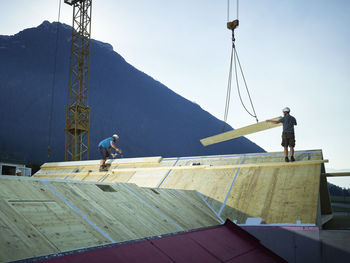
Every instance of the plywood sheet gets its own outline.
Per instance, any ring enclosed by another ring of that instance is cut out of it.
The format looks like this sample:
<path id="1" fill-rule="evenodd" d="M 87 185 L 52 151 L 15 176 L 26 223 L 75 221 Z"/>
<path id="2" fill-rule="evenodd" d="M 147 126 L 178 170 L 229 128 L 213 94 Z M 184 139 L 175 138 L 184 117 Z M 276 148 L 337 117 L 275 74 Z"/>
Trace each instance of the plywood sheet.
<path id="1" fill-rule="evenodd" d="M 0 178 L 1 182 L 0 185 L 0 199 L 5 200 L 45 200 L 52 199 L 47 197 L 46 194 L 45 187 L 40 182 L 31 180 L 31 178 L 27 178 L 23 177 L 24 179 L 19 177 L 11 179 L 4 178 Z"/>
<path id="2" fill-rule="evenodd" d="M 264 121 L 256 124 L 254 124 L 240 128 L 230 131 L 215 135 L 215 136 L 208 137 L 200 140 L 203 146 L 206 146 L 225 141 L 229 140 L 243 136 L 254 133 L 273 128 L 283 125 L 281 123 L 277 124 L 272 123 L 270 122 Z M 277 117 L 272 119 L 273 120 L 279 120 L 280 118 L 281 117 Z"/>
<path id="3" fill-rule="evenodd" d="M 109 172 L 102 173 L 98 172 L 99 165 L 90 166 L 91 161 L 83 161 L 79 162 L 79 165 L 70 167 L 69 169 L 63 166 L 54 167 L 54 166 L 47 167 L 37 172 L 34 176 L 41 177 L 51 177 L 64 178 L 72 180 L 85 180 L 87 174 L 92 175 L 97 175 L 100 177 L 95 180 L 102 180 L 102 178 L 110 172 L 114 171 L 113 174 L 121 172 L 125 173 L 129 172 L 144 171 L 150 171 L 175 169 L 199 169 L 206 168 L 215 169 L 215 167 L 238 164 L 237 161 L 244 157 L 244 164 L 262 163 L 283 162 L 284 158 L 282 152 L 273 152 L 271 153 L 239 154 L 234 155 L 208 156 L 173 158 L 163 159 L 158 163 L 126 163 L 125 165 L 117 164 L 112 164 L 110 167 Z M 321 150 L 312 150 L 310 151 L 298 151 L 294 154 L 297 161 L 317 160 L 323 160 Z M 192 164 L 200 164 L 200 166 L 192 166 Z"/>
<path id="4" fill-rule="evenodd" d="M 157 170 L 153 171 L 139 171 L 135 172 L 131 178 L 126 182 L 131 183 L 133 183 L 141 187 L 149 187 L 154 188 L 158 186 L 164 177 L 170 171 L 168 170 Z"/>
<path id="5" fill-rule="evenodd" d="M 261 217 L 264 223 L 271 224 L 283 222 L 293 224 L 298 220 L 305 224 L 315 224 L 316 220 L 319 190 L 320 170 L 320 165 L 311 165 L 304 167 L 299 166 L 284 168 L 271 168 L 257 169 L 241 170 L 237 178 L 227 201 L 227 206 L 236 209 L 233 213 L 224 208 L 222 216 L 236 220 L 240 223 L 245 223 L 246 217 Z"/>
<path id="6" fill-rule="evenodd" d="M 174 223 L 170 222 L 136 195 L 145 197 L 147 193 L 153 197 L 152 204 L 159 209 L 166 206 L 168 210 L 167 216 L 175 221 L 178 216 L 178 211 L 187 211 L 190 202 L 184 199 L 174 198 L 174 194 L 170 194 L 171 190 L 167 190 L 163 189 L 161 194 L 156 194 L 149 189 L 144 188 L 140 188 L 135 185 L 128 185 L 136 194 L 132 193 L 125 187 L 121 185 L 112 185 L 113 192 L 104 192 L 100 187 L 93 184 L 71 184 L 67 185 L 57 182 L 50 183 L 64 198 L 75 206 L 78 210 L 92 218 L 101 229 L 109 229 L 110 237 L 117 241 L 121 241 L 138 238 L 151 235 L 158 235 L 181 230 Z M 217 223 L 209 216 L 201 213 L 201 220 L 202 224 L 196 225 L 199 227 L 211 223 L 210 225 Z M 194 218 L 185 216 L 187 212 L 182 212 L 182 220 L 187 222 L 181 224 L 185 225 L 184 228 L 187 229 L 186 224 L 193 224 Z M 193 214 L 195 209 L 191 206 Z M 173 211 L 170 207 L 176 208 Z M 118 218 L 117 223 L 115 218 Z"/>
<path id="7" fill-rule="evenodd" d="M 270 189 L 271 184 L 278 189 L 284 189 L 285 195 L 298 196 L 309 199 L 305 201 L 312 203 L 309 198 L 302 195 L 299 189 L 305 189 L 305 192 L 313 192 L 314 182 L 306 183 L 310 178 L 314 178 L 313 167 L 323 165 L 323 161 L 322 150 L 306 150 L 295 152 L 296 163 L 285 163 L 283 152 L 258 153 L 230 155 L 202 156 L 170 158 L 162 159 L 158 164 L 152 163 L 145 164 L 141 163 L 112 166 L 111 170 L 101 176 L 93 171 L 89 176 L 70 175 L 69 180 L 85 180 L 101 182 L 115 182 L 134 183 L 139 186 L 154 187 L 172 189 L 197 190 L 212 209 L 217 213 L 221 212 L 223 219 L 227 216 L 231 219 L 237 219 L 244 223 L 245 218 L 260 215 L 265 222 L 271 222 L 284 223 L 299 220 L 300 205 L 295 209 L 289 206 L 289 216 L 275 216 L 280 209 L 274 200 L 285 200 L 279 196 L 283 191 Z M 309 214 L 303 218 L 310 223 L 317 223 L 316 221 L 312 222 L 310 212 L 304 212 Z M 295 188 L 286 188 L 284 183 L 290 182 Z M 80 170 L 88 168 L 81 163 Z M 316 176 L 320 176 L 320 171 L 316 171 Z M 317 212 L 317 202 L 313 204 Z M 50 169 L 45 169 L 49 174 Z M 284 181 L 287 176 L 289 181 Z M 315 195 L 319 194 L 318 188 Z M 301 173 L 305 177 L 299 177 Z M 246 176 L 246 180 L 240 181 Z M 320 202 L 328 202 L 326 199 Z M 52 168 L 58 170 L 57 166 Z M 237 186 L 240 190 L 237 193 Z M 305 207 L 309 209 L 311 205 Z M 261 189 L 269 189 L 265 191 Z"/>
<path id="8" fill-rule="evenodd" d="M 119 182 L 127 183 L 132 177 L 135 173 L 136 172 L 115 172 L 111 173 L 108 173 L 105 177 L 101 179 L 101 182 L 112 183 L 121 183 Z"/>
<path id="9" fill-rule="evenodd" d="M 0 199 L 0 262 L 11 261 L 18 259 L 31 257 L 53 253 L 59 252 L 59 250 L 46 239 L 38 230 L 25 220 L 23 220 L 22 216 L 13 209 L 10 206 L 6 201 Z"/>
<path id="10" fill-rule="evenodd" d="M 95 185 L 91 184 L 73 185 L 63 185 L 52 181 L 52 186 L 67 200 L 75 206 L 80 211 L 88 216 L 101 229 L 107 230 L 111 238 L 117 242 L 149 236 L 163 234 L 182 230 L 168 222 L 164 222 L 164 218 L 134 195 L 118 184 L 111 186 L 116 192 L 105 192 Z"/>
<path id="11" fill-rule="evenodd" d="M 188 195 L 186 199 L 185 197 L 175 190 L 169 189 L 155 189 L 139 188 L 134 185 L 130 185 L 129 187 L 136 191 L 141 197 L 154 206 L 184 229 L 190 229 L 199 228 L 203 226 L 209 226 L 220 223 L 217 218 L 214 221 L 213 218 L 215 218 L 215 214 L 207 207 L 202 206 L 202 209 L 201 209 L 190 201 L 196 197 L 193 194 L 189 199 Z M 196 199 L 197 203 L 199 201 L 199 197 L 197 195 Z M 191 218 L 191 220 L 187 219 Z"/>
<path id="12" fill-rule="evenodd" d="M 105 173 L 100 173 L 96 174 L 89 174 L 84 178 L 82 179 L 85 181 L 97 182 L 101 180 L 104 176 L 105 178 Z"/>
<path id="13" fill-rule="evenodd" d="M 246 164 L 263 163 L 280 162 L 284 162 L 284 153 L 282 152 L 273 152 L 269 153 L 251 154 L 246 154 L 244 163 Z M 295 158 L 297 162 L 301 161 L 320 160 L 324 160 L 319 152 L 320 151 L 296 151 L 294 155 Z"/>
<path id="14" fill-rule="evenodd" d="M 37 176 L 41 175 L 54 174 L 64 174 L 71 173 L 73 169 L 74 168 L 61 168 L 59 167 L 53 166 L 49 168 L 51 169 L 50 170 L 44 169 L 40 169 L 36 174 Z"/>
<path id="15" fill-rule="evenodd" d="M 191 190 L 196 190 L 202 194 L 206 199 L 206 200 L 213 208 L 217 212 L 219 211 L 232 182 L 233 181 L 236 170 L 232 169 L 227 170 L 218 170 L 213 173 L 209 171 L 205 170 L 198 170 L 195 172 L 188 170 L 175 170 L 169 174 L 167 178 L 160 187 L 164 188 L 180 189 Z"/>
<path id="16" fill-rule="evenodd" d="M 11 201 L 10 204 L 21 216 L 21 218 L 25 218 L 32 225 L 44 235 L 47 240 L 61 251 L 71 250 L 73 248 L 77 249 L 97 245 L 95 244 L 103 245 L 101 244 L 111 243 L 95 229 L 81 218 L 78 214 L 74 213 L 68 206 L 61 207 L 56 201 L 19 201 Z"/>
<path id="17" fill-rule="evenodd" d="M 107 184 L 86 182 L 58 181 L 49 179 L 45 180 L 33 178 L 14 178 L 0 177 L 0 261 L 14 260 L 98 245 L 165 234 L 204 226 L 217 225 L 220 221 L 205 203 L 194 193 L 166 189 L 154 190 L 146 188 L 140 188 L 133 184 Z"/>

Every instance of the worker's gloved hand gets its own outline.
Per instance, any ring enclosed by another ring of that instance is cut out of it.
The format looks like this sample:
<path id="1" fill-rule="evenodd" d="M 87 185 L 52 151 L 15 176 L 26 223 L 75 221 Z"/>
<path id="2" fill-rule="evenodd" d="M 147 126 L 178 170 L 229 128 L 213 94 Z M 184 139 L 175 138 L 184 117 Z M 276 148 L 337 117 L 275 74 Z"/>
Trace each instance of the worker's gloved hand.
<path id="1" fill-rule="evenodd" d="M 114 158 L 118 155 L 117 154 L 113 154 L 112 152 L 111 156 Z"/>
<path id="2" fill-rule="evenodd" d="M 119 148 L 119 153 L 122 154 L 122 150 L 120 149 Z"/>

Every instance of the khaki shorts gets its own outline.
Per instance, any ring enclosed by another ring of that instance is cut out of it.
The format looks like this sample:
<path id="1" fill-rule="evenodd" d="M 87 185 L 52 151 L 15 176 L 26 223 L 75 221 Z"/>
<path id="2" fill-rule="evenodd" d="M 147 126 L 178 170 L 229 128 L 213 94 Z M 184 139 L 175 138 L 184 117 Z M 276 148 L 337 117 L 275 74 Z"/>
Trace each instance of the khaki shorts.
<path id="1" fill-rule="evenodd" d="M 282 135 L 282 141 L 281 145 L 284 147 L 289 147 L 287 146 L 294 147 L 295 147 L 295 137 L 294 133 L 289 133 L 283 132 Z"/>

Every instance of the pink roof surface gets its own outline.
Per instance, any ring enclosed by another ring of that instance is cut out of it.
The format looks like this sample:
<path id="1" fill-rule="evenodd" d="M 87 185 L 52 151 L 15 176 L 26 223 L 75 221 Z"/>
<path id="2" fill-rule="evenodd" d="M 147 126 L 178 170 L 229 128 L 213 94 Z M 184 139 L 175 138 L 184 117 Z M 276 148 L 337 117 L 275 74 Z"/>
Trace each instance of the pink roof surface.
<path id="1" fill-rule="evenodd" d="M 40 262 L 51 263 L 103 262 L 105 263 L 113 262 L 128 263 L 141 262 L 148 263 L 189 262 L 193 263 L 216 262 L 236 263 L 241 262 L 247 263 L 254 262 L 287 262 L 260 244 L 259 240 L 227 219 L 224 225 L 223 225 L 170 235 L 164 237 L 147 239 L 126 244 L 115 244 L 114 246 L 104 247 L 83 252 L 50 258 Z"/>

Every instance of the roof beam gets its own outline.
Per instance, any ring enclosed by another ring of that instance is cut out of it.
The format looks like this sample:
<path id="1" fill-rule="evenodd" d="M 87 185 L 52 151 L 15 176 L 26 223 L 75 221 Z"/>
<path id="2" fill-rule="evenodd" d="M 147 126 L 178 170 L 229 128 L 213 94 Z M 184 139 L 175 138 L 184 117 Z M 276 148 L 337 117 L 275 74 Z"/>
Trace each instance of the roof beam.
<path id="1" fill-rule="evenodd" d="M 346 176 L 350 176 L 350 172 L 336 172 L 334 173 L 327 173 L 325 174 L 327 178 L 328 177 L 339 177 Z"/>

